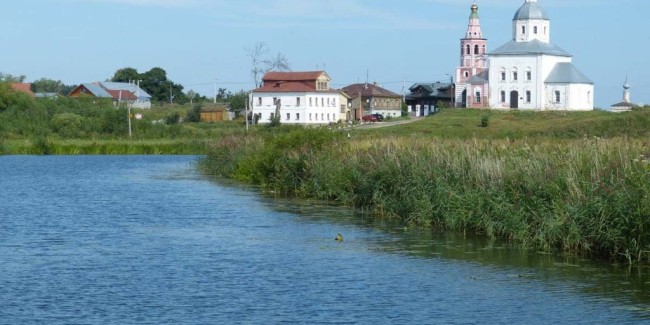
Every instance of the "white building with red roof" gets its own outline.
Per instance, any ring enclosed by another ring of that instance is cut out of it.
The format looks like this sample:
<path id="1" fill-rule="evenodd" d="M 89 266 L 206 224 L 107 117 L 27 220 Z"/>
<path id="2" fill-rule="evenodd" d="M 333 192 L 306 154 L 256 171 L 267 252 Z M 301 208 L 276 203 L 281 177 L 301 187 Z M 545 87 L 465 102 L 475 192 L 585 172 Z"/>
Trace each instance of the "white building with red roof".
<path id="1" fill-rule="evenodd" d="M 262 87 L 253 90 L 250 96 L 251 108 L 251 113 L 258 116 L 258 123 L 270 123 L 273 117 L 280 116 L 280 122 L 284 124 L 299 124 L 312 125 L 334 123 L 338 122 L 346 112 L 347 104 L 343 103 L 341 91 L 330 88 L 331 79 L 325 71 L 309 71 L 307 72 L 269 72 L 262 79 L 263 83 Z"/>

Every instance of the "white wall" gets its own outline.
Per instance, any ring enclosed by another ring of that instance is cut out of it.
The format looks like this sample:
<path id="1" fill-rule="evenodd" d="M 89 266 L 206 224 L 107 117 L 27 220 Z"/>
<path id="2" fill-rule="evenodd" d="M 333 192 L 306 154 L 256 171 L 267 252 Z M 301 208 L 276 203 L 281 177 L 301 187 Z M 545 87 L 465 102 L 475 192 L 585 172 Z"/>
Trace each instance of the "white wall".
<path id="1" fill-rule="evenodd" d="M 341 119 L 340 112 L 340 94 L 335 92 L 329 93 L 322 93 L 315 92 L 311 93 L 251 93 L 252 114 L 262 114 L 258 123 L 265 124 L 270 123 L 271 116 L 275 113 L 276 107 L 274 104 L 274 97 L 281 101 L 280 115 L 281 117 L 280 122 L 286 124 L 326 124 L 332 122 L 337 122 Z"/>

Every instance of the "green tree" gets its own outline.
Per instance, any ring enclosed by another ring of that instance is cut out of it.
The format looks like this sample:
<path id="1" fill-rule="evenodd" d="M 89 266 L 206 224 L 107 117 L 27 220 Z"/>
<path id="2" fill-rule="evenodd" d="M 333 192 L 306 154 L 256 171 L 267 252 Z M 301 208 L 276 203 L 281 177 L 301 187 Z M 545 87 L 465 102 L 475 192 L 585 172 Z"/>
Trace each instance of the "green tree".
<path id="1" fill-rule="evenodd" d="M 43 78 L 33 82 L 31 86 L 31 90 L 36 93 L 57 93 L 62 95 L 66 95 L 70 93 L 77 86 L 71 85 L 67 85 L 62 82 L 63 81 Z"/>
<path id="2" fill-rule="evenodd" d="M 227 99 L 226 100 L 231 108 L 236 111 L 240 111 L 245 109 L 245 105 L 248 98 L 248 93 L 243 90 L 241 90 L 234 94 L 229 93 L 229 95 Z"/>
<path id="3" fill-rule="evenodd" d="M 136 69 L 128 67 L 124 68 L 116 71 L 111 81 L 116 82 L 129 82 L 143 79 Z"/>
<path id="4" fill-rule="evenodd" d="M 4 73 L 0 73 L 0 82 L 13 83 L 23 83 L 26 79 L 26 75 L 14 76 L 13 75 Z"/>

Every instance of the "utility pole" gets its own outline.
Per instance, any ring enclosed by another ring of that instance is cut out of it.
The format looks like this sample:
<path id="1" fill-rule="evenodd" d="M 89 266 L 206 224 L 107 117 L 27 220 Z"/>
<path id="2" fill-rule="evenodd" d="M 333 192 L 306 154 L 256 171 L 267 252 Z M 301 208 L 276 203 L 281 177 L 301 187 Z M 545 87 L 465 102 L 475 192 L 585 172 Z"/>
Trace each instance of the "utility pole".
<path id="1" fill-rule="evenodd" d="M 248 114 L 249 110 L 249 101 L 247 98 L 245 101 L 245 112 L 246 128 L 246 132 L 248 132 L 249 128 L 249 118 Z M 252 119 L 252 116 L 251 117 Z"/>
<path id="2" fill-rule="evenodd" d="M 215 79 L 214 86 L 214 104 L 218 103 L 217 102 L 217 91 L 218 93 L 217 84 L 217 79 Z"/>
<path id="3" fill-rule="evenodd" d="M 170 95 L 169 93 L 170 100 L 170 104 L 173 104 L 173 92 L 172 85 L 170 85 Z"/>

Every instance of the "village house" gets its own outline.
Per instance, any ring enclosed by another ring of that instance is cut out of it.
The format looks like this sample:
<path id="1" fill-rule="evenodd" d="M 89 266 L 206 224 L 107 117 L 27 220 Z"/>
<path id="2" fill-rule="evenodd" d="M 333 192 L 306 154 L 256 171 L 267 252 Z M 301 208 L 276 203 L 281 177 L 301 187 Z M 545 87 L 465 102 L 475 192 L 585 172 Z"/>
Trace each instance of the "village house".
<path id="1" fill-rule="evenodd" d="M 448 107 L 452 106 L 453 96 L 453 84 L 449 83 L 436 82 L 434 83 L 417 83 L 409 88 L 410 93 L 404 97 L 410 114 L 419 117 L 429 116 L 439 111 L 440 105 Z"/>
<path id="2" fill-rule="evenodd" d="M 358 83 L 341 88 L 351 98 L 350 107 L 354 119 L 360 120 L 363 115 L 372 114 L 381 114 L 385 117 L 401 117 L 402 96 L 381 87 L 374 83 Z"/>
<path id="3" fill-rule="evenodd" d="M 73 90 L 68 96 L 73 98 L 86 96 L 98 98 L 104 98 L 111 99 L 116 104 L 123 102 L 127 103 L 131 108 L 150 109 L 151 107 L 151 98 L 153 97 L 143 90 L 137 85 L 133 83 L 107 82 L 95 82 L 93 83 L 83 83 Z"/>
<path id="4" fill-rule="evenodd" d="M 279 117 L 281 123 L 311 125 L 335 123 L 346 118 L 347 103 L 341 102 L 345 97 L 341 95 L 341 91 L 330 88 L 331 79 L 325 71 L 308 71 L 304 72 L 269 72 L 262 79 L 262 87 L 252 90 L 249 98 L 251 110 L 251 116 L 255 116 L 258 123 L 265 124 L 270 123 L 274 117 Z"/>

